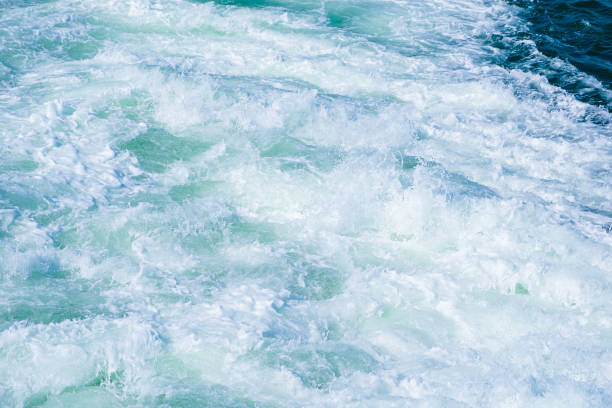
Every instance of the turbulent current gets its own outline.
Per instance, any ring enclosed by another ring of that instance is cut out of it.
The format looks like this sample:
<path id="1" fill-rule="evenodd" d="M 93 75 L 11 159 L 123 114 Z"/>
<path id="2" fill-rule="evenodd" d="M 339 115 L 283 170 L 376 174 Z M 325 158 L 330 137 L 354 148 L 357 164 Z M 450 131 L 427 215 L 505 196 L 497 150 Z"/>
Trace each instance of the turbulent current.
<path id="1" fill-rule="evenodd" d="M 610 43 L 612 15 L 607 1 L 397 0 L 232 0 L 209 2 L 175 0 L 0 0 L 0 407 L 612 407 L 612 114 Z"/>

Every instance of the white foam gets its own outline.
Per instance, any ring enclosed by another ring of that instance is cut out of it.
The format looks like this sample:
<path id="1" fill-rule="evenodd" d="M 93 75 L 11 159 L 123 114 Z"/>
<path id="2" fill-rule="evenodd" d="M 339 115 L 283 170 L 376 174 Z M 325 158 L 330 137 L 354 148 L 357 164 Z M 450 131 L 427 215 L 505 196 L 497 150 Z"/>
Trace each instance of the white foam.
<path id="1" fill-rule="evenodd" d="M 372 12 L 332 27 L 327 14 L 344 7 L 357 13 L 363 2 L 324 3 L 307 11 L 286 7 L 243 7 L 184 1 L 60 1 L 3 11 L 0 28 L 20 20 L 22 28 L 2 33 L 3 46 L 23 49 L 29 59 L 13 85 L 0 98 L 0 158 L 26 157 L 36 163 L 0 167 L 0 254 L 2 258 L 0 288 L 9 305 L 0 340 L 0 397 L 18 407 L 36 395 L 52 407 L 90 401 L 99 404 L 171 405 L 174 397 L 220 405 L 240 399 L 281 406 L 551 406 L 567 400 L 573 406 L 605 406 L 612 384 L 609 352 L 611 234 L 602 227 L 610 219 L 611 127 L 582 120 L 590 107 L 535 74 L 501 68 L 484 57 L 499 52 L 479 40 L 503 26 L 524 24 L 504 1 L 372 2 Z M 62 47 L 88 40 L 98 48 L 91 58 L 69 58 Z M 161 128 L 160 145 L 128 145 L 130 140 Z M 73 314 L 44 315 L 53 300 Z M 44 37 L 59 42 L 56 51 L 34 46 Z M 44 304 L 44 292 L 59 295 Z"/>

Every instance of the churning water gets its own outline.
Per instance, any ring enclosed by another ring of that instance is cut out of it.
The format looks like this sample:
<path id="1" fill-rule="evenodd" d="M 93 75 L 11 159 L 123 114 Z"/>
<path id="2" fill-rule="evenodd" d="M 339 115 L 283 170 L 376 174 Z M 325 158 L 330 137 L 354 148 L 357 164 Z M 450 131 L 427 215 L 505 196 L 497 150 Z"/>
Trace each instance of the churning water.
<path id="1" fill-rule="evenodd" d="M 576 2 L 477 0 L 232 0 L 209 2 L 179 0 L 0 0 L 0 407 L 608 407 L 612 405 L 612 140 L 610 74 L 611 9 L 605 0 Z"/>

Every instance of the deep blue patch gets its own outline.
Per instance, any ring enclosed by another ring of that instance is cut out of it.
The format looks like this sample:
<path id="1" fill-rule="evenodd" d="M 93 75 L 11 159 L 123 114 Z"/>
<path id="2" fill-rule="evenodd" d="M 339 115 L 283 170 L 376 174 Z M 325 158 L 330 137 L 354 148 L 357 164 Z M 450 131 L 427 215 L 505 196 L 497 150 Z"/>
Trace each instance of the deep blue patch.
<path id="1" fill-rule="evenodd" d="M 610 97 L 610 91 L 612 84 L 612 0 L 508 0 L 512 4 L 523 8 L 522 16 L 529 22 L 529 32 L 517 32 L 512 35 L 511 41 L 496 40 L 497 44 L 510 50 L 507 56 L 506 64 L 514 68 L 526 68 L 545 75 L 553 85 L 559 86 L 576 95 L 579 100 L 595 105 L 603 106 L 612 112 L 612 101 Z M 602 85 L 598 86 L 582 76 L 538 58 L 529 44 L 520 40 L 533 40 L 538 51 L 550 58 L 558 58 L 568 62 L 579 70 L 596 78 Z"/>

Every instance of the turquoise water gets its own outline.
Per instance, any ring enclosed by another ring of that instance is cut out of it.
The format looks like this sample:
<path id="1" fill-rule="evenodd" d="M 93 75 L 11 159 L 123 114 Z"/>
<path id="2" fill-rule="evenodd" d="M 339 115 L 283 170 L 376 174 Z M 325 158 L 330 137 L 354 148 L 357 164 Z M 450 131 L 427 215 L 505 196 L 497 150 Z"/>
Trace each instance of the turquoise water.
<path id="1" fill-rule="evenodd" d="M 562 58 L 539 52 L 536 40 L 519 35 L 532 29 L 523 8 L 500 0 L 350 1 L 307 1 L 65 0 L 33 1 L 0 0 L 0 407 L 610 407 L 612 400 L 612 133 L 607 83 Z M 552 80 L 550 66 L 598 91 L 595 100 Z M 516 43 L 532 50 L 534 59 L 512 60 Z"/>

